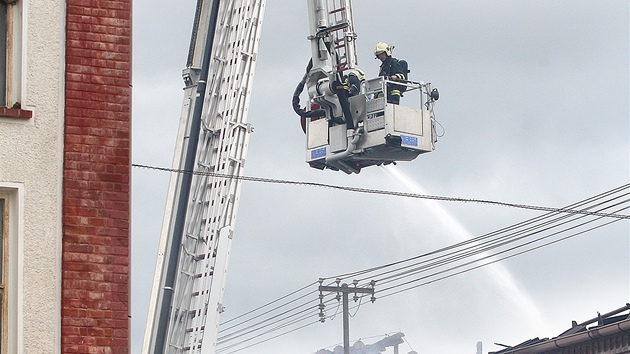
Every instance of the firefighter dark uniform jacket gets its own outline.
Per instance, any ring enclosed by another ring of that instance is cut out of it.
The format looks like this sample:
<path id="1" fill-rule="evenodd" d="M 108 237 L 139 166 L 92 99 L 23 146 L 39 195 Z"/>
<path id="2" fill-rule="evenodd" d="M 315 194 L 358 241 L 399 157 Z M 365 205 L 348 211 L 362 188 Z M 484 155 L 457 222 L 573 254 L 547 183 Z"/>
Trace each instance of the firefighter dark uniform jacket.
<path id="1" fill-rule="evenodd" d="M 406 80 L 405 75 L 399 61 L 391 56 L 387 56 L 387 58 L 382 62 L 380 67 L 379 76 L 386 77 L 389 81 L 393 75 L 399 80 Z M 404 89 L 404 88 L 399 85 L 391 84 L 387 84 L 387 102 L 397 104 L 399 103 L 401 95 Z"/>

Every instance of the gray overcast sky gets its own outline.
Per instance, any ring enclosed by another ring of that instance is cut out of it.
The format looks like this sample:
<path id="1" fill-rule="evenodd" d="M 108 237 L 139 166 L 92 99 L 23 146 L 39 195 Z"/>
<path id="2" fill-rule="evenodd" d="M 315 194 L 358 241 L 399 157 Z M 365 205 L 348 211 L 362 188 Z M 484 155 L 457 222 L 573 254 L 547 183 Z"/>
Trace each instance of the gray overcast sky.
<path id="1" fill-rule="evenodd" d="M 435 113 L 446 131 L 433 152 L 399 164 L 389 172 L 379 167 L 368 168 L 357 175 L 311 169 L 304 161 L 305 139 L 289 101 L 310 57 L 306 0 L 269 0 L 266 7 L 249 119 L 254 127 L 244 175 L 379 189 L 557 207 L 564 206 L 629 182 L 630 167 L 629 144 L 629 2 L 620 0 L 492 0 L 478 1 L 360 0 L 353 2 L 360 65 L 370 78 L 378 73 L 378 63 L 371 54 L 376 41 L 383 41 L 395 46 L 394 56 L 408 60 L 412 79 L 431 82 L 441 90 Z M 244 182 L 225 295 L 226 318 L 241 314 L 324 277 L 354 271 L 412 257 L 534 217 L 540 212 L 480 204 L 427 201 L 310 187 Z M 630 253 L 628 221 L 623 222 L 484 268 L 363 305 L 351 321 L 351 337 L 371 344 L 387 333 L 403 332 L 410 346 L 420 353 L 474 353 L 476 341 L 484 342 L 484 352 L 501 349 L 494 342 L 513 345 L 534 337 L 552 337 L 571 327 L 571 320 L 584 321 L 630 302 Z M 196 1 L 138 0 L 134 2 L 133 163 L 171 167 L 183 93 L 181 75 L 186 59 Z M 132 352 L 139 353 L 144 329 L 168 181 L 168 173 L 133 169 L 132 286 Z M 247 353 L 310 353 L 342 342 L 340 316 L 243 351 Z M 400 174 L 413 182 L 406 184 L 392 175 Z"/>

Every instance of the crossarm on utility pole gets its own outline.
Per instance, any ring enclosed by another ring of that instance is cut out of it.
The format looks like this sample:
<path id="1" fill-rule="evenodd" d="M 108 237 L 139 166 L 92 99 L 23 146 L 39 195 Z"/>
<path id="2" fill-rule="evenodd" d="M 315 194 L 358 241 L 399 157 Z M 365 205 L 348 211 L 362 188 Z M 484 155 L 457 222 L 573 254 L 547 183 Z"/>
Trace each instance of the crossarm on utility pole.
<path id="1" fill-rule="evenodd" d="M 370 287 L 366 288 L 360 288 L 356 286 L 356 282 L 354 282 L 354 287 L 349 287 L 346 283 L 335 286 L 325 286 L 321 285 L 319 286 L 320 296 L 320 317 L 323 323 L 324 316 L 323 311 L 325 306 L 323 303 L 323 292 L 333 292 L 337 293 L 337 300 L 339 300 L 339 293 L 341 293 L 343 308 L 342 306 L 343 316 L 343 326 L 344 348 L 344 354 L 350 354 L 349 335 L 349 293 L 355 293 L 354 300 L 357 301 L 357 294 L 372 294 L 371 301 L 375 302 L 374 291 L 374 282 L 370 282 Z"/>

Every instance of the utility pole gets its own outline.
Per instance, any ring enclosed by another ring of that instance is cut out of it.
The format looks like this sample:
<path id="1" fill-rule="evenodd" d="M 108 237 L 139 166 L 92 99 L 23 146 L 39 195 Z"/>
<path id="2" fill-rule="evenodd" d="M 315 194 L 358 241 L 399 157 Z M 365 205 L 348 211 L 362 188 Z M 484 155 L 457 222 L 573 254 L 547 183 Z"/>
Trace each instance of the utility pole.
<path id="1" fill-rule="evenodd" d="M 335 292 L 337 301 L 342 300 L 343 322 L 343 328 L 344 354 L 350 354 L 349 333 L 349 294 L 354 292 L 353 300 L 356 302 L 359 298 L 357 294 L 371 294 L 371 302 L 375 302 L 374 291 L 374 281 L 370 282 L 369 287 L 365 288 L 357 287 L 358 280 L 353 281 L 353 287 L 349 287 L 346 283 L 339 285 L 340 281 L 338 278 L 336 286 L 325 286 L 321 285 L 324 279 L 320 279 L 320 284 L 319 288 L 320 294 L 320 303 L 319 307 L 320 311 L 320 321 L 324 323 L 325 319 L 324 311 L 325 305 L 323 302 L 324 297 L 323 292 Z"/>

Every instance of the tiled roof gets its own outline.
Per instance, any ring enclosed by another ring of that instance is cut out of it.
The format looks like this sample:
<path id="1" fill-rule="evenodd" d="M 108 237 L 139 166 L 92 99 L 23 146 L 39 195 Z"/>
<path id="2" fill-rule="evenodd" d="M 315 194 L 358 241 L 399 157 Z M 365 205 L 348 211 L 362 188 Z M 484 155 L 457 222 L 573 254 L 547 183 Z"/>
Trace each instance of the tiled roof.
<path id="1" fill-rule="evenodd" d="M 576 320 L 572 322 L 572 327 L 563 332 L 557 336 L 550 339 L 546 338 L 541 339 L 537 338 L 531 339 L 511 347 L 495 352 L 491 352 L 488 354 L 504 354 L 513 353 L 530 354 L 540 353 L 551 348 L 557 348 L 572 345 L 590 340 L 592 336 L 588 335 L 580 335 L 607 329 L 606 334 L 614 334 L 617 329 L 618 332 L 630 330 L 630 313 L 623 313 L 630 310 L 630 304 L 626 304 L 626 306 L 602 315 L 598 313 L 596 318 L 577 324 Z M 601 337 L 601 334 L 596 335 Z"/>

